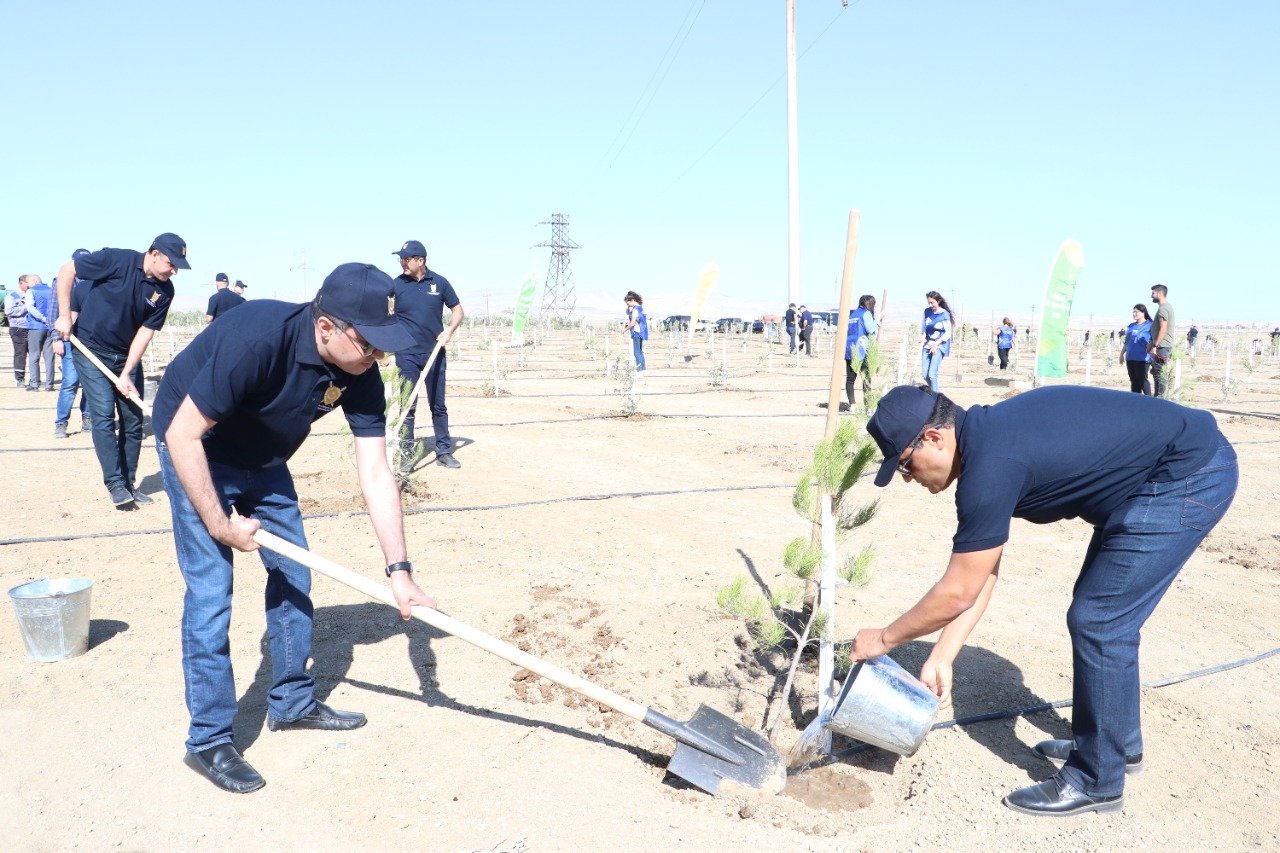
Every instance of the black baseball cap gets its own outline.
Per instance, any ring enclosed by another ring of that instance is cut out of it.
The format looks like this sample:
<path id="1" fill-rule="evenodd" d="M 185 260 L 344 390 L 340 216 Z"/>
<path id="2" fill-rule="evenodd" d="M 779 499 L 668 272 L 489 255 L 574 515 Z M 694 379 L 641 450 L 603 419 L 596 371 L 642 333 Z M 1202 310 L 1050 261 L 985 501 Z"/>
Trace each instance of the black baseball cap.
<path id="1" fill-rule="evenodd" d="M 247 285 L 240 280 L 236 280 L 234 284 L 235 287 L 243 289 L 247 289 Z"/>
<path id="2" fill-rule="evenodd" d="M 229 282 L 229 279 L 226 273 L 218 273 L 215 278 L 215 282 Z"/>
<path id="3" fill-rule="evenodd" d="M 77 260 L 80 258 L 87 256 L 92 253 L 90 251 L 84 248 L 81 248 L 74 251 L 71 256 L 73 260 Z"/>
<path id="4" fill-rule="evenodd" d="M 885 457 L 874 479 L 875 486 L 884 487 L 893 479 L 902 452 L 915 441 L 924 428 L 933 410 L 938 395 L 919 386 L 903 385 L 892 389 L 880 400 L 874 413 L 867 425 L 867 431 L 876 442 Z"/>
<path id="5" fill-rule="evenodd" d="M 394 284 L 389 275 L 370 264 L 348 263 L 339 266 L 325 279 L 314 301 L 324 314 L 353 325 L 369 344 L 384 352 L 402 351 L 414 346 L 414 338 L 399 321 L 395 305 Z"/>
<path id="6" fill-rule="evenodd" d="M 171 264 L 178 269 L 191 269 L 186 259 L 187 246 L 184 240 L 176 234 L 167 232 L 156 237 L 148 251 L 157 250 L 166 256 Z"/>
<path id="7" fill-rule="evenodd" d="M 404 243 L 400 249 L 392 253 L 403 258 L 412 257 L 421 257 L 425 258 L 427 254 L 425 247 L 420 241 L 414 240 L 409 240 Z"/>

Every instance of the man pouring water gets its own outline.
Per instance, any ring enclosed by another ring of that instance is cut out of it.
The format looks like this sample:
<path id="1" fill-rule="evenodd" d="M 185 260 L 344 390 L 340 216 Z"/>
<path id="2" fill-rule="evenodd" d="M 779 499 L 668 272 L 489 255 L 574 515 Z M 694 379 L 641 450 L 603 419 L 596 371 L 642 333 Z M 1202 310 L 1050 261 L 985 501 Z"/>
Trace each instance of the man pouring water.
<path id="1" fill-rule="evenodd" d="M 1040 388 L 992 406 L 963 408 L 925 386 L 899 386 L 883 397 L 867 428 L 885 457 L 874 483 L 885 487 L 896 473 L 936 494 L 956 483 L 957 526 L 950 561 L 941 579 L 909 610 L 886 627 L 859 631 L 853 643 L 852 658 L 861 661 L 941 629 L 941 634 L 921 672 L 921 680 L 943 698 L 951 691 L 953 661 L 990 601 L 1013 517 L 1041 524 L 1078 517 L 1094 526 L 1066 618 L 1073 649 L 1072 739 L 1044 741 L 1033 750 L 1063 767 L 1054 778 L 1008 793 L 1003 804 L 1022 813 L 1057 816 L 1121 810 L 1125 776 L 1142 768 L 1138 651 L 1141 628 L 1187 560 L 1230 507 L 1239 479 L 1235 452 L 1210 414 L 1158 399 L 1109 390 L 1071 386 Z M 1115 423 L 1143 423 L 1142 430 L 1116 430 Z"/>

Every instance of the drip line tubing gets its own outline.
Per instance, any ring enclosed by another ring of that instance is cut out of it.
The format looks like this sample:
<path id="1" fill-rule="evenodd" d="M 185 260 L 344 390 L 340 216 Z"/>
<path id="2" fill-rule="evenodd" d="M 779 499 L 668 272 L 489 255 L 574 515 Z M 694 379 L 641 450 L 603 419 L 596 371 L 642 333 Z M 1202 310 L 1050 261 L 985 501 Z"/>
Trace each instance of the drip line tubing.
<path id="1" fill-rule="evenodd" d="M 1015 708 L 985 712 L 935 723 L 930 731 L 1028 715 L 1071 706 L 1073 702 L 1070 698 Z M 1142 687 L 1150 689 L 1161 688 L 1259 662 L 1280 653 L 1280 646 L 1255 655 L 1154 681 L 1143 682 Z M 827 760 L 813 766 L 821 766 L 875 748 L 869 744 L 859 744 L 829 755 Z"/>

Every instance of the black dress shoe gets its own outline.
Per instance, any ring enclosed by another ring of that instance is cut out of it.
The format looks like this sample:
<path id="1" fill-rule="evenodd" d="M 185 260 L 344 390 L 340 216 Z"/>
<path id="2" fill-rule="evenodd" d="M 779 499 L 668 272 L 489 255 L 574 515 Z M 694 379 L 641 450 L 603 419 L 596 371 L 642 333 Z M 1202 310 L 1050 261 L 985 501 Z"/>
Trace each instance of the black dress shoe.
<path id="1" fill-rule="evenodd" d="M 299 729 L 322 730 L 349 730 L 361 727 L 367 722 L 365 715 L 357 712 L 344 712 L 333 709 L 318 700 L 311 712 L 293 721 L 284 721 L 268 716 L 268 728 L 272 731 Z"/>
<path id="2" fill-rule="evenodd" d="M 1112 797 L 1096 797 L 1085 794 L 1060 778 L 1056 776 L 1041 783 L 1016 790 L 1005 796 L 1002 802 L 1012 810 L 1030 815 L 1064 817 L 1092 811 L 1103 813 L 1123 810 L 1123 794 Z"/>
<path id="3" fill-rule="evenodd" d="M 1067 739 L 1044 740 L 1032 748 L 1033 752 L 1055 764 L 1061 766 L 1065 763 L 1074 747 L 1074 741 Z M 1130 775 L 1138 775 L 1144 770 L 1144 761 L 1142 753 L 1135 756 L 1125 756 L 1125 774 Z"/>
<path id="4" fill-rule="evenodd" d="M 455 459 L 451 453 L 446 453 L 442 454 L 438 454 L 436 461 L 438 464 L 451 469 L 456 469 L 461 467 L 460 463 Z"/>
<path id="5" fill-rule="evenodd" d="M 232 743 L 217 745 L 198 752 L 188 752 L 184 757 L 185 764 L 223 790 L 234 793 L 248 793 L 262 788 L 266 781 L 243 758 Z"/>

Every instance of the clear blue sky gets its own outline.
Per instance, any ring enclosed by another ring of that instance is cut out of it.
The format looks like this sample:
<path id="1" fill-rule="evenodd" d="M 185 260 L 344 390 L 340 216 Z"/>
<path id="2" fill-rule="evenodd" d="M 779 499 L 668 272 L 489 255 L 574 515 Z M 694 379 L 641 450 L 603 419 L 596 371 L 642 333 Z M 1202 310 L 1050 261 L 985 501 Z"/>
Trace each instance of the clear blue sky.
<path id="1" fill-rule="evenodd" d="M 180 308 L 202 306 L 217 271 L 247 281 L 251 297 L 300 295 L 305 248 L 310 289 L 338 263 L 360 259 L 399 272 L 390 252 L 411 237 L 427 243 L 430 265 L 453 280 L 470 314 L 511 305 L 525 273 L 547 270 L 549 227 L 536 225 L 556 211 L 570 215 L 579 305 L 619 309 L 626 289 L 641 291 L 652 314 L 686 311 L 700 268 L 710 261 L 723 269 L 708 312 L 748 315 L 785 307 L 787 263 L 784 7 L 783 0 L 495 3 L 35 3 L 0 0 L 0 40 L 7 56 L 2 106 L 0 248 L 6 286 L 24 271 L 49 277 L 77 246 L 146 248 L 155 233 L 172 229 L 187 239 L 193 269 L 176 277 Z M 940 289 L 974 321 L 998 313 L 1030 314 L 1060 241 L 1076 236 L 1086 251 L 1074 317 L 1121 316 L 1158 281 L 1167 284 L 1180 321 L 1280 321 L 1273 297 L 1280 188 L 1280 2 L 944 2 L 940 0 L 798 0 L 802 297 L 812 308 L 834 305 L 849 208 L 863 211 L 855 290 L 889 294 L 892 308 L 922 307 L 925 290 Z"/>

